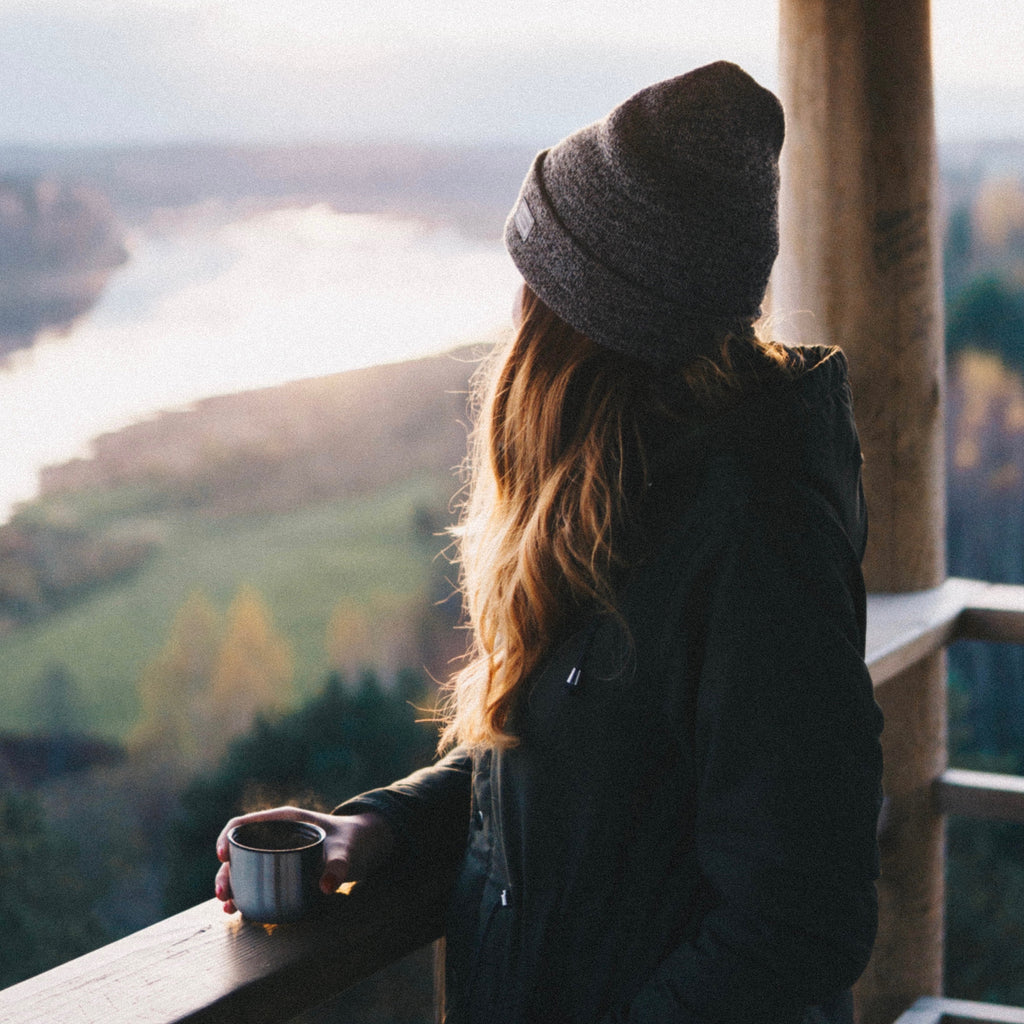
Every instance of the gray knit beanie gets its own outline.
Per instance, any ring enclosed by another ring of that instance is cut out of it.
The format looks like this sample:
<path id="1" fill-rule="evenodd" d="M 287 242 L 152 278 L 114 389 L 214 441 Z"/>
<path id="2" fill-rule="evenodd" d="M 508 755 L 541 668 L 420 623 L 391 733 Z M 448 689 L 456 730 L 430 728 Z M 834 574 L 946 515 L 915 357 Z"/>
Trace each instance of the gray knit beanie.
<path id="1" fill-rule="evenodd" d="M 505 227 L 505 245 L 528 284 L 554 313 L 599 344 L 661 366 L 684 363 L 697 353 L 696 322 L 756 320 L 778 248 L 778 160 L 785 131 L 780 101 L 736 65 L 720 61 L 643 89 L 599 120 L 537 155 Z"/>

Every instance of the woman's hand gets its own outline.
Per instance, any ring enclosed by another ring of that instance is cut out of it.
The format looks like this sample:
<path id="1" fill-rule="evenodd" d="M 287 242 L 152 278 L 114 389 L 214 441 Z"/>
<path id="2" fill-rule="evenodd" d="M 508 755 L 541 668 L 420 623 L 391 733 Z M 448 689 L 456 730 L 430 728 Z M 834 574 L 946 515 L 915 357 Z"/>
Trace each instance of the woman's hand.
<path id="1" fill-rule="evenodd" d="M 364 878 L 388 861 L 394 847 L 394 837 L 391 829 L 382 816 L 372 812 L 353 815 L 337 816 L 286 806 L 257 812 L 233 818 L 225 826 L 217 840 L 216 849 L 218 858 L 222 863 L 215 880 L 215 895 L 223 902 L 225 913 L 234 913 L 236 909 L 231 894 L 228 834 L 233 827 L 253 822 L 272 820 L 295 820 L 319 825 L 325 832 L 325 868 L 320 880 L 320 888 L 326 894 L 332 893 L 343 883 Z"/>

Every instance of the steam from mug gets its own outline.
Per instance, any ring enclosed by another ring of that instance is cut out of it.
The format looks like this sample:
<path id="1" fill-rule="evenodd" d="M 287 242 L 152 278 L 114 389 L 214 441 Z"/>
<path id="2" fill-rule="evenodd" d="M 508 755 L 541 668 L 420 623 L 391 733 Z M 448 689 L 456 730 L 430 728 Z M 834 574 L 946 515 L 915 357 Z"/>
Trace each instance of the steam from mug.
<path id="1" fill-rule="evenodd" d="M 324 830 L 315 824 L 285 820 L 275 820 L 240 825 L 231 830 L 228 837 L 232 898 L 235 905 L 245 918 L 259 923 L 282 923 L 294 921 L 308 915 L 322 898 L 319 882 L 324 866 Z"/>

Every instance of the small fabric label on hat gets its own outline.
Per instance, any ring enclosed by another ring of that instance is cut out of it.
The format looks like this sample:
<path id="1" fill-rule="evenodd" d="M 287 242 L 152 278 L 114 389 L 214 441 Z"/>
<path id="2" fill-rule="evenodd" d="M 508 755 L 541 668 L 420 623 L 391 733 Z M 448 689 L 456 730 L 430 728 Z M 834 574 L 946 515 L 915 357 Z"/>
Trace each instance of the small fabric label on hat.
<path id="1" fill-rule="evenodd" d="M 514 222 L 521 240 L 525 242 L 531 232 L 535 222 L 534 217 L 527 204 L 525 199 L 521 199 L 514 213 Z"/>

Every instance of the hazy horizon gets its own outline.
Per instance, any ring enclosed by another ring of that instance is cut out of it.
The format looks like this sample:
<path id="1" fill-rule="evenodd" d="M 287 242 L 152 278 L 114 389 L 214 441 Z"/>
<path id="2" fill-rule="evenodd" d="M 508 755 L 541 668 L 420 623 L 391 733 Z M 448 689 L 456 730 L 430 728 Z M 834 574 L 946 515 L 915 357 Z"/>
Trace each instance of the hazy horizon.
<path id="1" fill-rule="evenodd" d="M 607 0 L 576 0 L 553 6 L 541 0 L 524 0 L 514 8 L 460 0 L 436 9 L 424 0 L 389 0 L 370 6 L 339 0 L 299 0 L 272 4 L 263 0 L 79 0 L 72 9 L 60 0 L 0 0 L 0 145 L 68 146 L 223 142 L 392 141 L 545 145 L 598 116 L 641 86 L 717 58 L 734 59 L 770 87 L 777 85 L 777 3 L 773 0 L 722 0 L 712 7 L 661 0 L 629 11 Z M 938 134 L 941 141 L 1024 136 L 1020 112 L 1024 107 L 1024 22 L 1018 0 L 982 0 L 970 5 L 933 0 L 933 49 Z"/>

